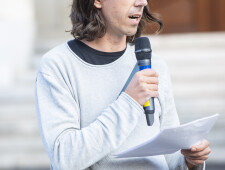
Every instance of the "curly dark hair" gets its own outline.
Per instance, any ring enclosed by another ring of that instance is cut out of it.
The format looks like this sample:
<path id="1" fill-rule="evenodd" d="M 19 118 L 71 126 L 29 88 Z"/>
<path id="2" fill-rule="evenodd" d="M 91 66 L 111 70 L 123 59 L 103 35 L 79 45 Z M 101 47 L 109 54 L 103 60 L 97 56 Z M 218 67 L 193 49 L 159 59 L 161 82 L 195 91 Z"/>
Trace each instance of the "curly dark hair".
<path id="1" fill-rule="evenodd" d="M 95 0 L 73 0 L 70 17 L 72 22 L 72 28 L 71 33 L 75 38 L 80 40 L 84 39 L 88 41 L 92 41 L 97 38 L 100 38 L 104 36 L 106 32 L 106 25 L 105 25 L 103 16 L 101 10 L 95 7 L 94 4 Z M 134 42 L 136 38 L 141 36 L 141 34 L 145 27 L 145 23 L 156 23 L 159 25 L 159 29 L 156 31 L 158 31 L 162 30 L 163 24 L 158 18 L 154 17 L 154 15 L 149 12 L 148 6 L 145 6 L 143 11 L 143 15 L 139 24 L 138 27 L 136 34 L 132 36 L 127 36 L 127 42 L 131 43 L 135 43 Z"/>

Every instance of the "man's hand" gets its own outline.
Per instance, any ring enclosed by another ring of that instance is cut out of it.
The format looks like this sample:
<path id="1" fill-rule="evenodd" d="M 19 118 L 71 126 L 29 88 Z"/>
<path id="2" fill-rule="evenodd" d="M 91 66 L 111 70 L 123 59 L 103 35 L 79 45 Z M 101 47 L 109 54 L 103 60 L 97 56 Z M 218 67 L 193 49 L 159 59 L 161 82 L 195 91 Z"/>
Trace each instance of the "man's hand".
<path id="1" fill-rule="evenodd" d="M 126 93 L 132 97 L 135 100 L 142 106 L 152 97 L 158 97 L 158 74 L 152 69 L 144 69 L 146 70 L 139 71 L 135 74 L 130 83 L 126 89 L 125 92 Z"/>
<path id="2" fill-rule="evenodd" d="M 208 159 L 209 153 L 210 155 L 211 150 L 209 146 L 209 142 L 208 141 L 204 139 L 199 145 L 193 146 L 192 146 L 190 150 L 181 150 L 181 152 L 185 157 L 187 165 L 189 169 L 190 170 L 196 165 L 200 165 L 204 163 L 204 161 Z"/>

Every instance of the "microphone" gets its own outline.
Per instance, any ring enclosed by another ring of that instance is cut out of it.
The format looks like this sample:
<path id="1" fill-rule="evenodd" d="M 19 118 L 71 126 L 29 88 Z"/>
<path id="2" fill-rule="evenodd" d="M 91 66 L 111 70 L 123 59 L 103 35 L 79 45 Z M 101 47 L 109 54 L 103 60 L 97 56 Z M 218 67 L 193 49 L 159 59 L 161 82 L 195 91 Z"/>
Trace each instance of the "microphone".
<path id="1" fill-rule="evenodd" d="M 139 70 L 150 69 L 151 69 L 151 63 L 152 51 L 149 39 L 146 37 L 140 37 L 135 40 L 135 51 L 136 57 L 138 62 Z M 143 107 L 145 112 L 147 123 L 148 126 L 152 126 L 154 122 L 154 113 L 155 111 L 154 98 L 150 98 L 144 105 Z"/>

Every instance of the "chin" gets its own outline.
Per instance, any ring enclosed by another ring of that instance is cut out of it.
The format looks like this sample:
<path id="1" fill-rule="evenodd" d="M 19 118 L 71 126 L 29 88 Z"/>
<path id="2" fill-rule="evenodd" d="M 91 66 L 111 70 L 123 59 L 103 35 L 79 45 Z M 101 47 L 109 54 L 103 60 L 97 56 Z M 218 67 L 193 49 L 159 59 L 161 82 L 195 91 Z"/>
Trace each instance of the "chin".
<path id="1" fill-rule="evenodd" d="M 134 36 L 137 32 L 137 28 L 136 30 L 127 32 L 126 35 L 129 36 Z"/>

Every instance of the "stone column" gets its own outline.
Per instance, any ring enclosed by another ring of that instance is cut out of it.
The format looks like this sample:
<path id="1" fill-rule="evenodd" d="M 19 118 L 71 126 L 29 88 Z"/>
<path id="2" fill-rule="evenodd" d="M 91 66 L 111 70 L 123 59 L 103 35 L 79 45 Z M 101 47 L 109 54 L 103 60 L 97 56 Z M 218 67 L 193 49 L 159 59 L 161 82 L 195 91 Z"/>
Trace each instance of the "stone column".
<path id="1" fill-rule="evenodd" d="M 29 59 L 31 58 L 33 50 L 33 43 L 35 32 L 34 9 L 34 4 L 33 0 L 0 0 L 0 59 L 0 88 L 6 88 L 13 87 L 16 76 L 22 74 L 26 69 L 28 65 Z"/>

